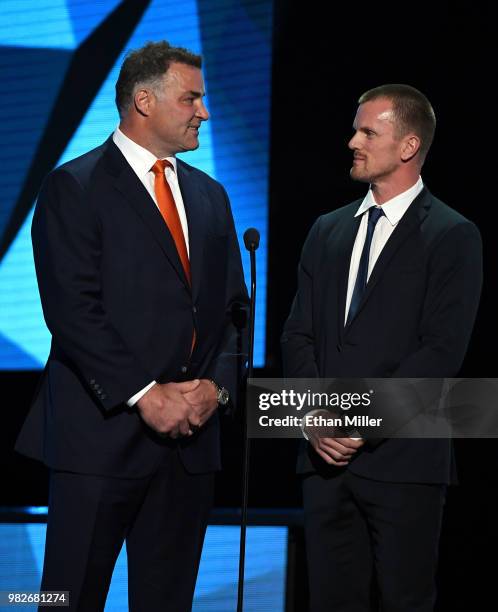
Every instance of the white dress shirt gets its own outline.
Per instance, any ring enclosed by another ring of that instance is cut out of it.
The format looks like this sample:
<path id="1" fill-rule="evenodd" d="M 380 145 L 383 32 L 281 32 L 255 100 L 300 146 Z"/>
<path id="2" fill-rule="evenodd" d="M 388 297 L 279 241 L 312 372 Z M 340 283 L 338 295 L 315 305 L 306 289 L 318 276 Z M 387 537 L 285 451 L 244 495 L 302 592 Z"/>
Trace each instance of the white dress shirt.
<path id="1" fill-rule="evenodd" d="M 156 205 L 157 203 L 154 186 L 155 176 L 151 169 L 157 159 L 151 152 L 139 145 L 129 138 L 117 127 L 113 135 L 113 140 L 146 189 Z M 189 242 L 187 218 L 184 204 L 178 181 L 177 172 L 177 161 L 175 157 L 165 157 L 171 163 L 174 169 L 166 166 L 165 171 L 166 179 L 171 189 L 180 220 L 185 239 L 188 255 L 189 253 Z"/>
<path id="2" fill-rule="evenodd" d="M 154 185 L 155 176 L 151 169 L 154 164 L 157 160 L 156 156 L 129 138 L 117 127 L 112 137 L 115 144 L 120 150 L 125 158 L 148 192 L 157 207 Z M 177 161 L 175 157 L 168 157 L 166 158 L 173 166 L 174 170 L 169 167 L 165 167 L 165 175 L 172 192 L 179 216 L 186 243 L 187 252 L 189 255 L 189 249 L 188 226 L 185 208 L 178 181 L 177 174 Z M 128 406 L 132 406 L 157 382 L 152 380 L 149 384 L 138 392 L 127 401 Z"/>
<path id="3" fill-rule="evenodd" d="M 367 281 L 381 252 L 395 228 L 415 198 L 422 190 L 424 186 L 420 175 L 417 182 L 407 190 L 381 205 L 384 215 L 379 218 L 375 227 L 370 248 Z M 346 323 L 362 252 L 366 237 L 368 224 L 368 214 L 364 214 L 372 207 L 377 206 L 372 190 L 370 188 L 354 217 L 362 216 L 351 255 L 345 312 L 344 317 L 344 326 Z"/>

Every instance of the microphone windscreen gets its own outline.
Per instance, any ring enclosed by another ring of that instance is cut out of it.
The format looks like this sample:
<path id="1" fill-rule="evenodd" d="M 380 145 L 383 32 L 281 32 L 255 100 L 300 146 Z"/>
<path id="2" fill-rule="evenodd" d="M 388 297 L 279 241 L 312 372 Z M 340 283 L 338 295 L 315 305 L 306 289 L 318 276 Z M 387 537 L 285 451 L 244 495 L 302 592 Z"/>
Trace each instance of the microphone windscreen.
<path id="1" fill-rule="evenodd" d="M 244 233 L 244 243 L 247 250 L 257 250 L 259 246 L 260 239 L 260 235 L 258 230 L 254 228 L 248 228 Z"/>

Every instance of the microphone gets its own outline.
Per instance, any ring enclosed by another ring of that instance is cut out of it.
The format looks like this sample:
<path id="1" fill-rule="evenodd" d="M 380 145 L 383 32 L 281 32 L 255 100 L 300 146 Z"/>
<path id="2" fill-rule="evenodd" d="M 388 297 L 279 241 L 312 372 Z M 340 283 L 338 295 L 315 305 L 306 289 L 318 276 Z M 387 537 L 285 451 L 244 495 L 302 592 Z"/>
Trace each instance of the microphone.
<path id="1" fill-rule="evenodd" d="M 258 249 L 260 240 L 260 235 L 258 230 L 254 228 L 248 228 L 244 233 L 243 237 L 245 246 L 248 251 L 254 251 Z"/>
<path id="2" fill-rule="evenodd" d="M 247 431 L 247 396 L 243 406 L 243 444 L 242 461 L 243 465 L 242 486 L 241 521 L 240 543 L 239 550 L 239 568 L 237 602 L 237 612 L 243 612 L 244 577 L 245 563 L 245 553 L 247 518 L 249 473 L 250 457 L 250 443 Z M 254 335 L 255 315 L 256 293 L 256 257 L 255 253 L 259 246 L 260 238 L 260 234 L 258 230 L 254 228 L 248 228 L 244 233 L 244 243 L 246 248 L 250 254 L 251 276 L 250 310 L 249 317 L 249 335 L 248 358 L 248 369 L 247 367 L 248 378 L 251 379 L 253 374 Z"/>

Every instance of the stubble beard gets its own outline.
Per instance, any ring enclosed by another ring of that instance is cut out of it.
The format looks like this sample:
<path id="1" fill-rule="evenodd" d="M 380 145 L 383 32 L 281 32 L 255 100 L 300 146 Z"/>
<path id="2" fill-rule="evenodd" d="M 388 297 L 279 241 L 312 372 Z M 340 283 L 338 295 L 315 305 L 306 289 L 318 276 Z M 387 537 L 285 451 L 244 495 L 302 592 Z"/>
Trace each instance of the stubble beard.
<path id="1" fill-rule="evenodd" d="M 384 180 L 391 176 L 396 170 L 396 165 L 392 164 L 392 165 L 376 172 L 370 172 L 365 168 L 357 168 L 354 166 L 352 166 L 350 172 L 350 176 L 353 180 L 370 184 L 374 184 L 380 180 Z"/>
<path id="2" fill-rule="evenodd" d="M 370 183 L 371 181 L 371 177 L 367 176 L 368 173 L 364 170 L 361 172 L 357 171 L 360 170 L 354 166 L 350 168 L 350 177 L 354 180 L 360 182 L 365 182 Z"/>

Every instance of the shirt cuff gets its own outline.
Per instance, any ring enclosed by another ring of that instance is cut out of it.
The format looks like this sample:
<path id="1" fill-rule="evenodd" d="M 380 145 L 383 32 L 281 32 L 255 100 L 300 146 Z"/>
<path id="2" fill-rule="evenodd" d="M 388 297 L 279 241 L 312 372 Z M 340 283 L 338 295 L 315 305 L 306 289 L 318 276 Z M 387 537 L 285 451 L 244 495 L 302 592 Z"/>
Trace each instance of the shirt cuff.
<path id="1" fill-rule="evenodd" d="M 315 409 L 305 414 L 302 420 L 300 427 L 303 436 L 309 443 L 310 437 L 306 429 L 305 421 L 306 417 L 311 416 L 315 416 L 323 411 L 320 409 Z M 353 440 L 357 441 L 363 439 L 361 435 L 357 429 L 352 429 L 354 430 L 349 431 L 347 437 Z"/>
<path id="2" fill-rule="evenodd" d="M 306 417 L 310 416 L 314 416 L 320 412 L 319 408 L 314 410 L 310 411 L 304 415 L 300 426 L 303 437 L 308 441 L 310 440 L 308 433 L 306 431 L 305 421 Z"/>
<path id="3" fill-rule="evenodd" d="M 154 380 L 141 390 L 135 394 L 129 399 L 126 402 L 129 407 L 133 407 L 144 394 L 151 388 L 156 384 L 156 381 Z"/>

